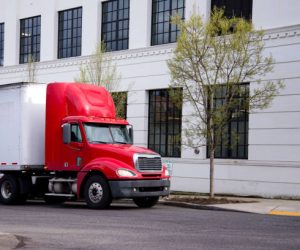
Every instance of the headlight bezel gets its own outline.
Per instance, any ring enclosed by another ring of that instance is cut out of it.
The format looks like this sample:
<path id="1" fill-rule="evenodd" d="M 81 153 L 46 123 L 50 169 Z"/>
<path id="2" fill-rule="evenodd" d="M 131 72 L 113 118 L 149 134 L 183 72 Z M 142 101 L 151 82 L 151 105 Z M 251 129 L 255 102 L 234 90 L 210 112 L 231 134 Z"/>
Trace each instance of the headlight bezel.
<path id="1" fill-rule="evenodd" d="M 171 176 L 170 172 L 166 166 L 164 166 L 164 174 L 166 177 L 170 177 Z"/>
<path id="2" fill-rule="evenodd" d="M 134 178 L 138 176 L 137 175 L 134 171 L 128 169 L 120 168 L 116 170 L 116 174 L 120 177 L 130 178 Z"/>

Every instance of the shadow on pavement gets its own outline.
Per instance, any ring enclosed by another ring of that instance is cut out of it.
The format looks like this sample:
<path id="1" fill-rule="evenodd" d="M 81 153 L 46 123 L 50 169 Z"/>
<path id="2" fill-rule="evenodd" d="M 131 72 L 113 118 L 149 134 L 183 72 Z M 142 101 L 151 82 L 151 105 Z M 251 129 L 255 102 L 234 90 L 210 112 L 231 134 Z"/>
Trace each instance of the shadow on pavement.
<path id="1" fill-rule="evenodd" d="M 42 200 L 28 200 L 27 202 L 21 205 L 12 205 L 15 206 L 29 206 L 27 205 L 34 206 L 40 206 L 58 208 L 63 208 L 70 209 L 68 208 L 78 209 L 82 209 L 93 210 L 88 207 L 85 202 L 81 201 L 75 202 L 77 201 L 68 201 L 64 203 L 60 204 L 48 204 L 46 203 Z M 136 209 L 139 210 L 142 208 L 138 208 L 133 202 L 129 201 L 128 201 L 116 200 L 118 201 L 113 201 L 109 208 L 103 210 L 132 210 Z M 6 206 L 1 204 L 0 204 L 0 206 Z"/>

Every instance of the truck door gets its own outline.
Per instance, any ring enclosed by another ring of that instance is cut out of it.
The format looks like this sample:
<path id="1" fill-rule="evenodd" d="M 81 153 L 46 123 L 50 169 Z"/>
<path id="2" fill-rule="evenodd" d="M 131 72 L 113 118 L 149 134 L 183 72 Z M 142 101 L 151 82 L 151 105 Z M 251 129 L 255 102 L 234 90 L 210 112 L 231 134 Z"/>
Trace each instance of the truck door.
<path id="1" fill-rule="evenodd" d="M 71 123 L 71 131 L 70 129 L 71 135 L 71 142 L 68 144 L 64 144 L 63 161 L 64 167 L 66 170 L 79 171 L 83 165 L 83 156 L 84 146 L 81 129 L 78 123 Z"/>

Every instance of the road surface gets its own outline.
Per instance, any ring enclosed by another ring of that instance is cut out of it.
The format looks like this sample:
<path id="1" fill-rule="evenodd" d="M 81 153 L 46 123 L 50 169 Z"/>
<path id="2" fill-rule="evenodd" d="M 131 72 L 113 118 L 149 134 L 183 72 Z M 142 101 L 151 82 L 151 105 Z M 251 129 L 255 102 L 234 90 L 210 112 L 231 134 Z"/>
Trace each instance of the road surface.
<path id="1" fill-rule="evenodd" d="M 150 209 L 140 209 L 132 204 L 113 204 L 109 210 L 90 210 L 82 203 L 68 203 L 61 205 L 47 205 L 40 201 L 33 201 L 24 205 L 14 206 L 8 206 L 0 205 L 0 233 L 11 233 L 17 236 L 20 241 L 18 249 L 138 249 L 147 249 L 151 250 L 164 249 L 250 249 L 300 249 L 300 217 L 293 217 L 262 215 L 230 212 L 197 210 L 159 205 Z"/>

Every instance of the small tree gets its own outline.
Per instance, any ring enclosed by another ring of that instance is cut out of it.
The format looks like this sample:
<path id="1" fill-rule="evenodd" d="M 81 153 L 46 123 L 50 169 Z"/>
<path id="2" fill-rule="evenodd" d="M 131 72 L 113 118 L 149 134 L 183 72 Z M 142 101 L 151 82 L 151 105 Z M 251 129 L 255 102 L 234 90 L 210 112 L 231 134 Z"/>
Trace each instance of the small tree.
<path id="1" fill-rule="evenodd" d="M 210 160 L 210 197 L 214 198 L 214 161 L 216 148 L 222 137 L 224 129 L 232 118 L 255 109 L 262 109 L 268 107 L 274 97 L 283 86 L 281 82 L 264 81 L 260 80 L 268 73 L 272 71 L 274 61 L 272 57 L 263 54 L 264 44 L 262 31 L 255 31 L 251 23 L 241 18 L 225 18 L 223 10 L 214 9 L 210 20 L 204 22 L 200 15 L 194 14 L 186 22 L 177 17 L 173 17 L 173 22 L 178 25 L 181 31 L 173 57 L 168 61 L 168 65 L 172 79 L 170 88 L 183 88 L 183 102 L 189 105 L 192 109 L 191 113 L 184 122 L 185 126 L 183 130 L 183 144 L 192 147 L 207 146 Z M 223 99 L 222 103 L 218 103 L 216 98 L 221 95 Z M 244 83 L 251 82 L 251 88 Z"/>
<path id="2" fill-rule="evenodd" d="M 31 54 L 30 53 L 28 57 L 27 68 L 27 72 L 28 74 L 27 79 L 28 77 L 27 81 L 31 83 L 36 83 L 36 61 L 33 55 Z"/>
<path id="3" fill-rule="evenodd" d="M 117 115 L 117 117 L 122 118 L 126 117 L 125 111 L 126 112 L 125 106 L 127 102 L 127 92 L 117 92 L 119 85 L 121 77 L 117 71 L 116 64 L 112 60 L 112 59 L 105 51 L 105 46 L 103 42 L 99 42 L 96 47 L 95 51 L 89 58 L 85 65 L 81 66 L 80 70 L 80 74 L 78 78 L 75 78 L 75 81 L 84 83 L 88 83 L 104 87 L 111 93 L 115 103 Z"/>

